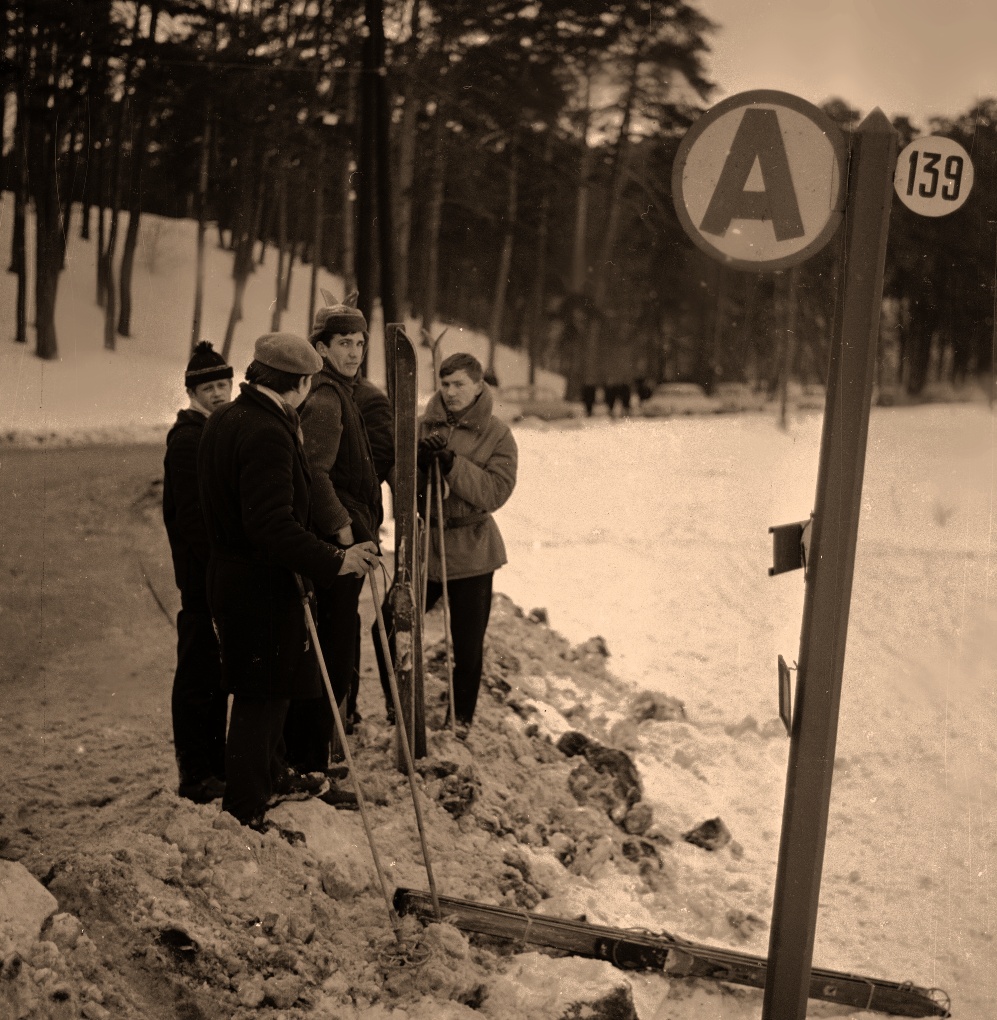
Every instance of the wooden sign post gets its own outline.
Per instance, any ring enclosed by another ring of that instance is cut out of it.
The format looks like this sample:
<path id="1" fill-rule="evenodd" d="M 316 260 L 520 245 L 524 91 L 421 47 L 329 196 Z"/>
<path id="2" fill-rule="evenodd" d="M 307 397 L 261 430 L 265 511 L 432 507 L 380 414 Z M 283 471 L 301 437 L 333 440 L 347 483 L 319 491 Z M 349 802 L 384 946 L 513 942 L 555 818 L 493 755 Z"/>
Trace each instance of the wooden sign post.
<path id="1" fill-rule="evenodd" d="M 837 332 L 832 341 L 815 507 L 807 557 L 806 591 L 794 709 L 791 713 L 786 669 L 783 663 L 781 711 L 790 728 L 790 753 L 763 1007 L 763 1020 L 802 1020 L 806 1014 L 827 826 L 881 302 L 883 277 L 897 145 L 897 133 L 877 109 L 853 132 L 846 173 L 844 142 L 839 129 L 819 110 L 794 95 L 762 90 L 730 97 L 703 115 L 682 139 L 673 168 L 673 193 L 678 217 L 696 245 L 721 262 L 742 269 L 769 271 L 796 266 L 820 249 L 837 230 L 843 213 L 846 225 L 844 281 L 837 297 Z M 948 164 L 951 206 L 962 170 L 954 154 Z M 802 554 L 797 551 L 771 572 L 802 566 Z M 785 537 L 806 532 L 803 523 L 773 530 Z"/>
<path id="2" fill-rule="evenodd" d="M 847 192 L 844 279 L 839 297 L 838 328 L 831 349 L 812 533 L 807 566 L 805 600 L 782 829 L 771 929 L 762 1020 L 801 1020 L 806 1016 L 833 772 L 838 719 L 882 296 L 883 279 L 898 135 L 879 109 L 873 111 L 852 134 Z"/>

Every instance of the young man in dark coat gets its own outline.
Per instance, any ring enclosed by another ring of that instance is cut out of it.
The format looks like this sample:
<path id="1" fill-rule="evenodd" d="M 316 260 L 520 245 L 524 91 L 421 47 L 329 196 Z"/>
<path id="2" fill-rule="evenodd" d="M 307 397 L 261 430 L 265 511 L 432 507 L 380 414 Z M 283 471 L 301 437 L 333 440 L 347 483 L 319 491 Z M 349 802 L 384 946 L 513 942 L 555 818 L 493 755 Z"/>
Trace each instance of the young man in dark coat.
<path id="1" fill-rule="evenodd" d="M 168 437 L 164 461 L 163 516 L 171 548 L 176 583 L 181 595 L 181 608 L 177 618 L 177 663 L 171 699 L 174 742 L 179 778 L 179 796 L 204 804 L 224 793 L 224 751 L 228 699 L 222 688 L 219 653 L 206 596 L 206 575 L 210 548 L 200 506 L 197 467 L 198 446 L 205 423 L 212 411 L 231 399 L 233 370 L 207 341 L 196 345 L 184 377 L 190 406 L 180 411 Z"/>
<path id="2" fill-rule="evenodd" d="M 357 541 L 377 542 L 383 515 L 379 477 L 364 420 L 355 396 L 356 379 L 369 342 L 365 316 L 352 304 L 323 306 L 316 314 L 310 341 L 322 361 L 322 370 L 314 377 L 311 391 L 300 412 L 305 451 L 313 481 L 313 522 L 317 535 L 344 548 Z M 359 601 L 364 577 L 341 576 L 317 588 L 318 635 L 327 658 L 331 682 L 350 732 L 359 718 L 356 706 L 359 682 Z M 292 705 L 284 732 L 289 762 L 304 771 L 321 771 L 328 767 L 333 740 L 332 708 L 323 700 Z"/>
<path id="3" fill-rule="evenodd" d="M 516 483 L 518 452 L 510 428 L 492 413 L 494 402 L 479 361 L 468 353 L 457 353 L 444 360 L 439 368 L 440 388 L 429 402 L 420 423 L 420 439 L 418 447 L 419 491 L 424 491 L 425 479 L 438 462 L 444 484 L 443 517 L 451 630 L 454 658 L 455 727 L 459 736 L 466 736 L 473 720 L 483 667 L 483 642 L 490 614 L 494 571 L 506 562 L 505 546 L 492 514 L 508 500 Z M 428 612 L 442 596 L 442 567 L 435 495 L 432 517 L 426 608 Z M 389 718 L 393 716 L 383 655 L 377 635 L 373 637 Z M 393 638 L 390 605 L 385 602 L 385 622 Z"/>
<path id="4" fill-rule="evenodd" d="M 220 639 L 223 683 L 234 696 L 226 752 L 226 789 L 222 807 L 246 824 L 261 826 L 268 801 L 287 775 L 282 756 L 282 731 L 289 704 L 296 699 L 316 699 L 323 690 L 304 615 L 299 575 L 325 587 L 347 574 L 360 579 L 377 564 L 377 547 L 370 541 L 336 547 L 311 532 L 311 481 L 302 444 L 297 412 L 323 362 L 308 342 L 289 333 L 275 333 L 259 338 L 239 396 L 212 416 L 205 427 L 199 450 L 201 501 L 211 547 L 207 596 Z"/>

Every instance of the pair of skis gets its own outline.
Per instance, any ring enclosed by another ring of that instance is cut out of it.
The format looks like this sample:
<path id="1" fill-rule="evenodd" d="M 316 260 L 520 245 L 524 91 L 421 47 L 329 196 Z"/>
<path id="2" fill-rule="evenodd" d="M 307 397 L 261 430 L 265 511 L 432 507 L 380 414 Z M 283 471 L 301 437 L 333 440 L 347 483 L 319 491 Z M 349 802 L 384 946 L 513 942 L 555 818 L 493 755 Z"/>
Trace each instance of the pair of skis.
<path id="1" fill-rule="evenodd" d="M 695 943 L 667 933 L 655 934 L 637 930 L 619 929 L 441 896 L 435 906 L 427 893 L 399 887 L 394 894 L 394 907 L 400 916 L 411 914 L 426 922 L 438 920 L 441 909 L 444 919 L 464 931 L 500 938 L 524 945 L 540 946 L 607 961 L 623 969 L 658 970 L 675 977 L 707 979 L 760 988 L 765 986 L 767 960 L 737 951 Z M 950 1004 L 947 994 L 941 990 L 814 967 L 811 971 L 809 998 L 892 1015 L 912 1017 L 948 1017 Z"/>
<path id="2" fill-rule="evenodd" d="M 442 478 L 438 463 L 433 465 L 432 484 L 427 485 L 425 547 L 421 559 L 418 533 L 416 456 L 418 443 L 417 424 L 418 376 L 416 350 L 403 325 L 395 323 L 387 326 L 388 374 L 394 411 L 395 466 L 394 506 L 395 524 L 395 576 L 389 595 L 394 621 L 396 648 L 395 668 L 403 714 L 396 724 L 406 726 L 413 753 L 418 758 L 426 755 L 422 618 L 425 608 L 431 522 L 434 512 L 439 529 L 444 582 L 443 603 L 450 705 L 450 727 L 455 728 L 452 660 L 449 639 L 449 606 L 446 582 L 445 546 L 443 541 Z M 442 332 L 435 340 L 429 338 L 433 356 L 434 383 L 438 374 L 438 354 Z M 435 486 L 436 506 L 431 505 Z"/>

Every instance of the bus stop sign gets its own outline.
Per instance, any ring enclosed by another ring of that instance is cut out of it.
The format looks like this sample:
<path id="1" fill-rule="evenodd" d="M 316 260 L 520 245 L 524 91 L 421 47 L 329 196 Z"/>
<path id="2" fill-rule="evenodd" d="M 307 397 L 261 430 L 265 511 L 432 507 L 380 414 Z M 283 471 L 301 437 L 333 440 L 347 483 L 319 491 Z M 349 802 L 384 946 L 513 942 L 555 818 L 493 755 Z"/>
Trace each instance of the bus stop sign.
<path id="1" fill-rule="evenodd" d="M 775 90 L 752 90 L 728 98 L 701 115 L 681 141 L 673 168 L 672 189 L 677 216 L 694 242 L 709 255 L 738 269 L 775 270 L 799 264 L 820 250 L 836 232 L 845 209 L 846 145 L 840 129 L 822 110 L 793 95 Z"/>

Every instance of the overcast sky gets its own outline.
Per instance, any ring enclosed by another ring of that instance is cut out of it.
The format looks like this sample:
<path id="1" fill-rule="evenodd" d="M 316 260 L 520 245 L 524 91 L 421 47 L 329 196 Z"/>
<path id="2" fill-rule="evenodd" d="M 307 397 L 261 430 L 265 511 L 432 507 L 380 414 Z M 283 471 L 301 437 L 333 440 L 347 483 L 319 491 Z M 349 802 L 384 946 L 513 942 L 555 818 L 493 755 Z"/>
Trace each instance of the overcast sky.
<path id="1" fill-rule="evenodd" d="M 917 126 L 926 130 L 928 116 L 961 114 L 979 98 L 997 97 L 997 0 L 694 0 L 695 6 L 723 27 L 711 37 L 710 77 L 718 85 L 713 101 L 750 89 L 773 88 L 790 92 L 816 104 L 836 95 L 866 113 L 878 105 L 888 117 L 906 113 Z"/>

